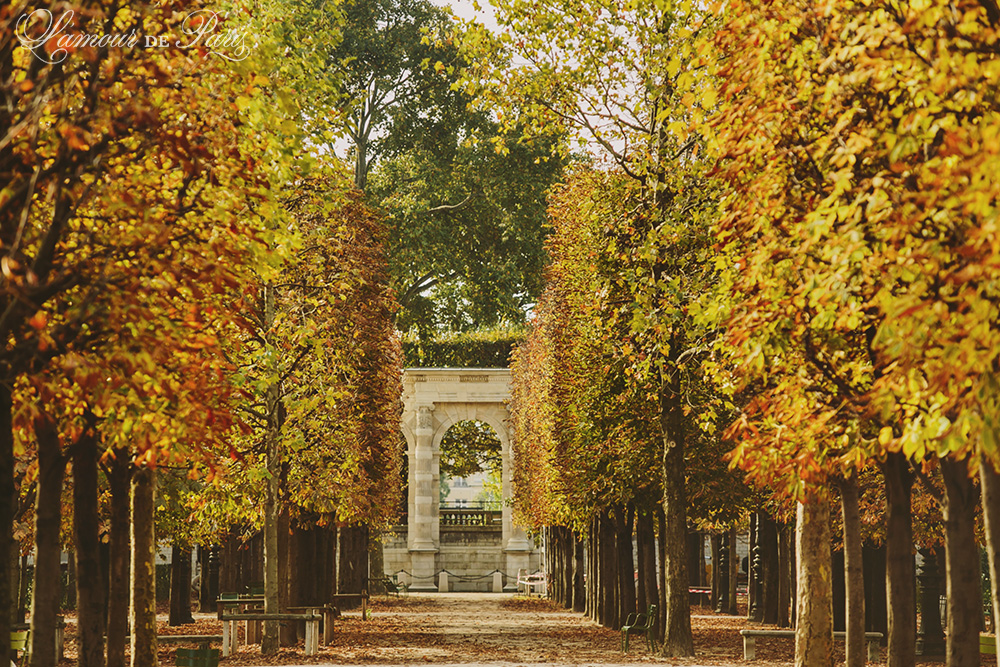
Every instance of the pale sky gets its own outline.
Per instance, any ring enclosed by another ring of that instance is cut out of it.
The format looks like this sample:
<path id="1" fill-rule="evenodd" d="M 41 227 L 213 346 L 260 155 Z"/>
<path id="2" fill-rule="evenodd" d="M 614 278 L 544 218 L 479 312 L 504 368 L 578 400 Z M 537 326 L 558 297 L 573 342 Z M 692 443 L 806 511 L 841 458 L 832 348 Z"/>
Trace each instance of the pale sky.
<path id="1" fill-rule="evenodd" d="M 475 8 L 475 2 L 472 0 L 431 0 L 440 6 L 450 6 L 455 15 L 463 19 L 477 19 L 482 23 L 491 28 L 496 30 L 497 25 L 492 7 L 489 0 L 481 0 L 477 3 L 481 8 L 478 12 Z"/>

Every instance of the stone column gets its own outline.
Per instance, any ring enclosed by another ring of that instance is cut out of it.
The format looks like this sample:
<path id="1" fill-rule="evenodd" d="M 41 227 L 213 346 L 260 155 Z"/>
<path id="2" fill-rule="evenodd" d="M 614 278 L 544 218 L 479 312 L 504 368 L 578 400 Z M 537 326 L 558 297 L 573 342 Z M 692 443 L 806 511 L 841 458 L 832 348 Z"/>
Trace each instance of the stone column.
<path id="1" fill-rule="evenodd" d="M 436 591 L 435 582 L 437 545 L 434 540 L 434 529 L 437 523 L 438 488 L 433 469 L 433 405 L 417 405 L 413 450 L 409 463 L 410 507 L 408 522 L 408 536 L 411 570 L 413 577 L 409 590 L 418 591 Z"/>
<path id="2" fill-rule="evenodd" d="M 517 590 L 517 578 L 518 570 L 522 569 L 527 570 L 530 564 L 530 555 L 533 548 L 522 528 L 513 524 L 511 507 L 509 502 L 512 497 L 512 454 L 507 435 L 498 433 L 501 443 L 502 464 L 501 468 L 503 501 L 502 508 L 502 541 L 506 564 L 507 583 L 504 587 L 504 592 L 513 592 Z"/>

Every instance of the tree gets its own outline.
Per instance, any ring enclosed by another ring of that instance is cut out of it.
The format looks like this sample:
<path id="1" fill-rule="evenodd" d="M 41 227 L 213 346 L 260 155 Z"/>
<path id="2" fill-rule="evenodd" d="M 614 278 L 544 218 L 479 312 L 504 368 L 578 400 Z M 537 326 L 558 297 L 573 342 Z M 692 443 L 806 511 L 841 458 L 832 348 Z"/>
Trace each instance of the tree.
<path id="1" fill-rule="evenodd" d="M 684 476 L 686 437 L 684 364 L 697 349 L 687 313 L 690 298 L 702 289 L 703 273 L 691 271 L 702 248 L 697 239 L 706 239 L 702 225 L 685 225 L 683 207 L 689 201 L 676 187 L 684 177 L 670 178 L 675 171 L 690 176 L 699 169 L 689 169 L 699 139 L 688 133 L 687 112 L 681 102 L 691 82 L 690 64 L 695 35 L 704 22 L 697 8 L 685 3 L 652 6 L 614 3 L 532 5 L 518 2 L 498 2 L 498 21 L 509 30 L 498 38 L 481 29 L 466 36 L 466 48 L 478 55 L 479 68 L 467 79 L 470 89 L 491 103 L 524 111 L 522 116 L 509 115 L 508 128 L 523 127 L 529 136 L 546 136 L 562 130 L 598 149 L 641 188 L 633 227 L 641 242 L 621 241 L 638 271 L 632 280 L 620 280 L 622 287 L 637 290 L 650 274 L 649 286 L 640 290 L 639 307 L 622 309 L 642 342 L 638 352 L 648 353 L 635 366 L 636 373 L 657 373 L 667 539 L 667 630 L 664 642 L 664 655 L 693 655 L 685 565 L 686 532 Z M 510 56 L 521 65 L 490 67 L 491 62 L 507 63 Z"/>
<path id="2" fill-rule="evenodd" d="M 288 577 L 287 563 L 278 550 L 278 522 L 299 515 L 338 525 L 388 525 L 398 505 L 401 455 L 397 429 L 401 405 L 400 347 L 390 319 L 395 305 L 388 290 L 379 221 L 333 173 L 298 180 L 284 201 L 286 242 L 291 251 L 277 267 L 260 267 L 257 283 L 242 293 L 239 305 L 246 318 L 242 340 L 231 351 L 240 371 L 236 381 L 248 397 L 238 408 L 249 428 L 234 438 L 233 455 L 222 475 L 192 502 L 204 522 L 221 530 L 242 523 L 264 528 L 265 598 L 272 614 L 290 604 L 279 583 Z M 265 628 L 264 653 L 278 650 L 277 627 Z"/>
<path id="3" fill-rule="evenodd" d="M 819 455 L 855 458 L 868 453 L 883 459 L 893 524 L 904 514 L 903 524 L 888 529 L 896 548 L 909 557 L 909 467 L 933 466 L 932 451 L 946 473 L 947 516 L 962 516 L 947 542 L 956 566 L 950 587 L 949 663 L 962 665 L 974 660 L 973 614 L 968 603 L 977 595 L 964 572 L 975 548 L 969 517 L 972 498 L 968 464 L 977 451 L 975 436 L 984 405 L 967 390 L 977 384 L 978 371 L 966 376 L 963 354 L 975 355 L 977 368 L 989 367 L 990 356 L 954 344 L 977 318 L 974 307 L 949 317 L 947 304 L 961 291 L 964 304 L 977 300 L 979 254 L 969 236 L 992 211 L 978 184 L 991 169 L 992 149 L 968 165 L 954 158 L 962 146 L 979 145 L 979 118 L 997 113 L 992 96 L 970 99 L 963 91 L 996 66 L 994 50 L 980 46 L 995 39 L 996 8 L 969 2 L 952 14 L 943 6 L 839 4 L 823 15 L 792 5 L 731 5 L 727 24 L 714 40 L 724 51 L 720 66 L 722 110 L 711 125 L 718 133 L 723 168 L 736 189 L 721 227 L 720 240 L 740 247 L 739 234 L 752 234 L 757 244 L 734 258 L 741 328 L 755 329 L 767 343 L 751 350 L 753 362 L 771 372 L 771 365 L 811 363 L 821 383 L 804 376 L 789 399 L 769 393 L 765 412 L 782 402 L 789 406 L 810 391 L 837 398 L 824 409 L 860 418 L 859 452 L 820 444 Z M 912 614 L 905 595 L 889 599 L 900 608 L 903 629 L 890 627 L 890 664 L 912 663 Z M 801 338 L 789 356 L 787 344 L 765 313 L 773 313 Z M 890 578 L 911 591 L 912 565 L 896 574 L 890 556 Z M 822 462 L 811 455 L 780 457 L 800 468 Z M 761 62 L 782 64 L 762 75 Z M 890 68 L 906 76 L 886 76 Z"/>

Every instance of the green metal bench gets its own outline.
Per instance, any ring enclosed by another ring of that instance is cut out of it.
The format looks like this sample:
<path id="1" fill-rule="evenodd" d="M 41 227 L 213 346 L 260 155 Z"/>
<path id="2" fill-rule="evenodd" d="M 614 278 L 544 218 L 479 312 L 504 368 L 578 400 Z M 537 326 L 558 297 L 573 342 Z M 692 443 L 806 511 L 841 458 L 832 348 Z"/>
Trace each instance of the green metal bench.
<path id="1" fill-rule="evenodd" d="M 10 633 L 10 646 L 14 660 L 17 660 L 19 653 L 24 651 L 27 649 L 29 630 L 12 630 Z"/>
<path id="2" fill-rule="evenodd" d="M 211 648 L 207 644 L 203 644 L 202 646 L 196 649 L 182 648 L 177 649 L 175 663 L 176 667 L 218 667 L 220 658 L 220 650 Z"/>
<path id="3" fill-rule="evenodd" d="M 629 644 L 629 636 L 632 634 L 637 634 L 641 633 L 645 635 L 648 649 L 654 653 L 656 649 L 655 629 L 654 625 L 657 615 L 657 606 L 650 604 L 646 613 L 634 613 L 627 616 L 626 620 L 621 629 L 622 636 L 621 640 L 623 653 L 627 653 Z"/>
<path id="4" fill-rule="evenodd" d="M 996 637 L 992 635 L 980 634 L 980 653 L 984 655 L 996 655 L 997 653 Z"/>

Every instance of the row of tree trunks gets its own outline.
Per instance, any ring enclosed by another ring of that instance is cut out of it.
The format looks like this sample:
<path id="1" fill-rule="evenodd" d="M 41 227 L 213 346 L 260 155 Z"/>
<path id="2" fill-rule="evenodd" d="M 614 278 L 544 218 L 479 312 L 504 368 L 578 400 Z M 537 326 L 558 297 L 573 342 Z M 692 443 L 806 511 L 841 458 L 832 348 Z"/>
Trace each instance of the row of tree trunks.
<path id="1" fill-rule="evenodd" d="M 738 611 L 737 598 L 737 578 L 739 563 L 739 558 L 736 547 L 737 540 L 736 529 L 733 528 L 722 533 L 711 535 L 712 551 L 712 561 L 714 565 L 712 572 L 712 598 L 717 613 L 736 615 Z"/>
<path id="2" fill-rule="evenodd" d="M 568 609 L 573 609 L 575 602 L 575 591 L 576 536 L 571 529 L 561 526 L 551 526 L 545 528 L 546 546 L 546 571 L 549 577 L 549 597 L 559 604 Z"/>
<path id="3" fill-rule="evenodd" d="M 340 533 L 340 561 L 338 578 L 339 586 L 339 592 L 347 594 L 352 593 L 359 593 L 367 589 L 369 560 L 370 531 L 368 526 L 362 524 L 341 528 Z M 341 608 L 351 608 L 359 606 L 360 602 L 348 601 Z"/>

